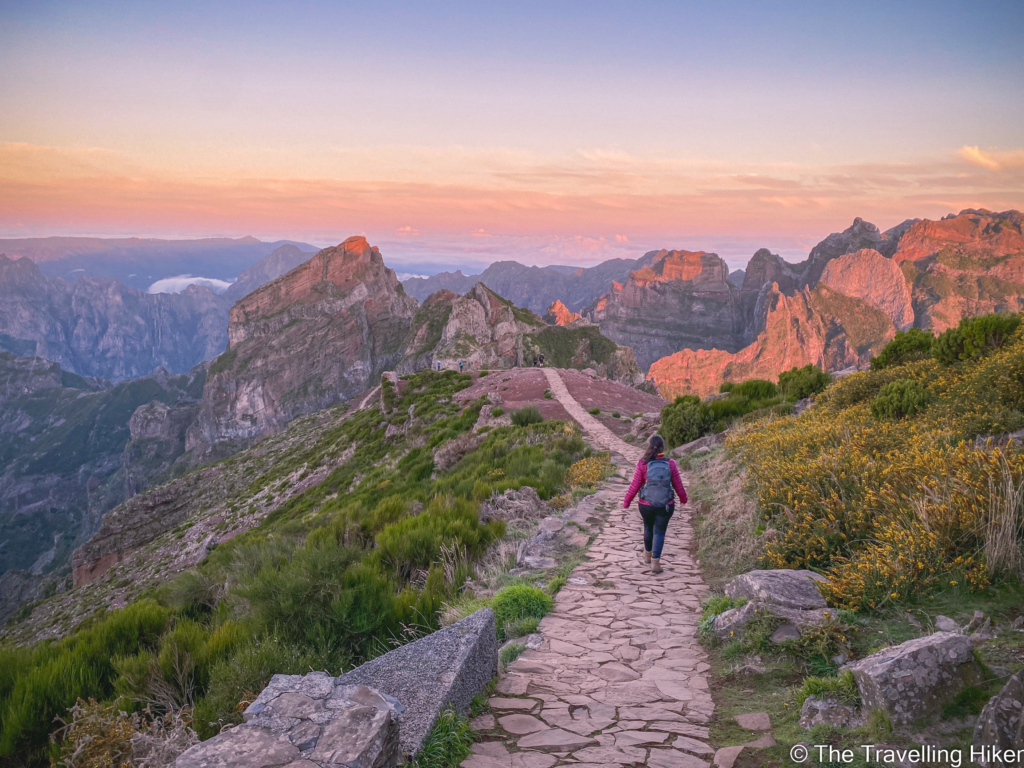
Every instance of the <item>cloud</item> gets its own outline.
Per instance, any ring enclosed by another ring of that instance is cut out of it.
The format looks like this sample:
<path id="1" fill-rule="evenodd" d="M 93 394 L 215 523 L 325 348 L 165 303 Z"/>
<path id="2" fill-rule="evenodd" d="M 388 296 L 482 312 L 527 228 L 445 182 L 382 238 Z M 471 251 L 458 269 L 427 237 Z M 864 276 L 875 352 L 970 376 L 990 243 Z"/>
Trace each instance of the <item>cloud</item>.
<path id="1" fill-rule="evenodd" d="M 964 160 L 973 165 L 995 171 L 1016 168 L 1024 168 L 1024 150 L 1008 151 L 989 151 L 983 150 L 976 146 L 965 145 L 958 150 L 958 155 Z"/>
<path id="2" fill-rule="evenodd" d="M 158 280 L 148 288 L 148 293 L 152 294 L 167 293 L 180 293 L 191 285 L 200 285 L 211 289 L 214 293 L 221 294 L 230 286 L 231 282 L 217 279 L 187 275 L 180 275 Z"/>

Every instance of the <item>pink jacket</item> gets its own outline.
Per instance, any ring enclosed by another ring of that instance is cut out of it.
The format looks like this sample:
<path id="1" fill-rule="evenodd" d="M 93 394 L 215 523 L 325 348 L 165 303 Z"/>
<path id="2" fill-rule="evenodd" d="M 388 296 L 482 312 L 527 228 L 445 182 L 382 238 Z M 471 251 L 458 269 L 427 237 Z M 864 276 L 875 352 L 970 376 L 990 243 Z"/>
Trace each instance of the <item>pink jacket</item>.
<path id="1" fill-rule="evenodd" d="M 623 508 L 628 509 L 633 499 L 646 482 L 647 464 L 641 459 L 636 466 L 633 477 L 624 499 Z M 673 459 L 669 459 L 673 487 L 681 503 L 686 504 L 688 500 L 677 465 Z M 642 500 L 638 500 L 638 504 L 646 504 Z M 663 458 L 662 454 L 657 458 Z"/>

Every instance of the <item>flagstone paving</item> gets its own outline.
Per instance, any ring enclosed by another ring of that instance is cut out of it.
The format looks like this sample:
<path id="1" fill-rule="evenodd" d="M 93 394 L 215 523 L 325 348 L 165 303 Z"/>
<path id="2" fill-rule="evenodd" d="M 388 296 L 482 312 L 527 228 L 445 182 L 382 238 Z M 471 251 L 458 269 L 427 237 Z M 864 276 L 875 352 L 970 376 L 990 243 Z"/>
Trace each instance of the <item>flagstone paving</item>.
<path id="1" fill-rule="evenodd" d="M 714 706 L 708 688 L 706 655 L 696 639 L 701 599 L 707 589 L 688 550 L 693 538 L 688 507 L 678 509 L 668 529 L 662 573 L 655 576 L 642 560 L 642 529 L 636 508 L 621 510 L 626 481 L 615 475 L 595 495 L 584 500 L 571 520 L 589 520 L 587 509 L 606 512 L 606 523 L 588 551 L 588 561 L 577 567 L 555 598 L 554 609 L 540 622 L 541 645 L 523 653 L 505 671 L 490 702 L 495 721 L 462 764 L 463 768 L 550 768 L 563 765 L 585 768 L 644 765 L 656 768 L 707 768 L 715 752 L 707 743 Z M 640 451 L 612 434 L 578 405 L 553 369 L 544 369 L 553 395 L 582 426 L 592 443 L 619 454 L 620 471 L 629 476 Z"/>

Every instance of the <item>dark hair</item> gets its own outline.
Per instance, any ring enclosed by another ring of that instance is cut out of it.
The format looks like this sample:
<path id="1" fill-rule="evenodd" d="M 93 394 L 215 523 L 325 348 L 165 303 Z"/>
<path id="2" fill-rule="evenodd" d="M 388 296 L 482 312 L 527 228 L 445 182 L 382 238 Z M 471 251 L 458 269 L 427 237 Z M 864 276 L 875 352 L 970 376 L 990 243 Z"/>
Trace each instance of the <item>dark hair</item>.
<path id="1" fill-rule="evenodd" d="M 648 447 L 643 455 L 642 462 L 646 464 L 653 459 L 659 454 L 664 452 L 665 448 L 665 443 L 663 438 L 660 435 L 656 434 L 650 438 Z"/>

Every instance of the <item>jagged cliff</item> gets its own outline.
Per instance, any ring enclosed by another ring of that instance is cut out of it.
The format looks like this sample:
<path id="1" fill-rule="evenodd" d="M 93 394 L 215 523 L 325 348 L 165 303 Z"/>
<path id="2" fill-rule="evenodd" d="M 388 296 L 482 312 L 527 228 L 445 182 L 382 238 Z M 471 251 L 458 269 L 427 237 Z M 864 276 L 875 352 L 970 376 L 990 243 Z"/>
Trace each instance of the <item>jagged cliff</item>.
<path id="1" fill-rule="evenodd" d="M 22 356 L 40 357 L 58 363 L 64 371 L 119 381 L 145 376 L 160 366 L 177 375 L 222 352 L 227 341 L 227 317 L 230 301 L 204 287 L 192 285 L 179 294 L 148 294 L 110 278 L 83 277 L 71 284 L 62 278 L 44 276 L 34 262 L 25 258 L 14 260 L 0 255 L 0 349 Z"/>
<path id="2" fill-rule="evenodd" d="M 617 343 L 632 348 L 641 367 L 646 369 L 656 360 L 683 348 L 704 349 L 709 348 L 738 349 L 742 344 L 743 326 L 738 292 L 728 280 L 728 266 L 716 254 L 685 251 L 659 251 L 654 254 L 649 265 L 631 272 L 624 283 L 614 283 L 610 291 L 599 298 L 593 308 L 593 317 L 603 333 Z"/>
<path id="3" fill-rule="evenodd" d="M 397 366 L 410 322 L 417 310 L 417 302 L 405 293 L 392 270 L 385 266 L 379 250 L 360 237 L 352 237 L 336 247 L 323 249 L 303 264 L 239 300 L 230 311 L 228 350 L 211 365 L 197 421 L 189 430 L 188 448 L 200 451 L 220 443 L 238 446 L 279 429 L 295 418 L 343 401 L 375 384 L 382 371 Z"/>

